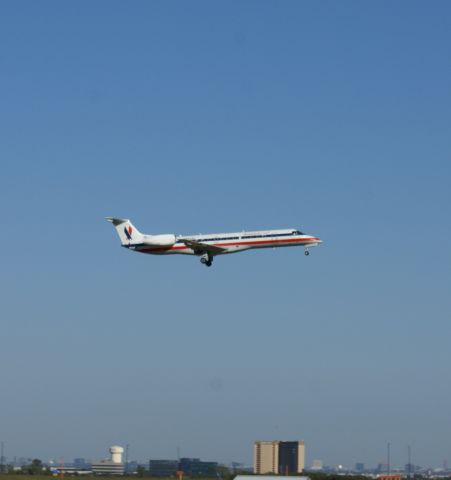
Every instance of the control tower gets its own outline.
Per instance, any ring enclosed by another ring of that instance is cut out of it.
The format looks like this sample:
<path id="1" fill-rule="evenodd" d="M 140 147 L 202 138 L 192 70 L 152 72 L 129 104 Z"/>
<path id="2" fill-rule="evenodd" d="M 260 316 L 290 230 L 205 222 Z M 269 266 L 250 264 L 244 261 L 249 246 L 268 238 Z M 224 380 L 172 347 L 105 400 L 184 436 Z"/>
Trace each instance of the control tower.
<path id="1" fill-rule="evenodd" d="M 124 448 L 117 446 L 113 446 L 108 449 L 111 455 L 111 459 L 103 460 L 92 464 L 92 471 L 94 474 L 115 475 L 124 475 L 124 465 L 122 461 L 122 456 L 124 452 Z"/>
<path id="2" fill-rule="evenodd" d="M 122 463 L 122 455 L 124 452 L 124 448 L 119 446 L 113 446 L 111 447 L 110 447 L 109 451 L 111 455 L 111 461 L 114 463 Z"/>

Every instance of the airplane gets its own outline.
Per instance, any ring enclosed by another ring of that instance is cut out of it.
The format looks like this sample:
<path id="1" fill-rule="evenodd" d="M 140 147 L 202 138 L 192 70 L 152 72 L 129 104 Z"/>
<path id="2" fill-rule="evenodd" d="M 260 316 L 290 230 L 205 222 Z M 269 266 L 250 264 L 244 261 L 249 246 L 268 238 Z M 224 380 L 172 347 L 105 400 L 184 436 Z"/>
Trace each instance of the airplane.
<path id="1" fill-rule="evenodd" d="M 142 233 L 127 219 L 106 217 L 107 222 L 112 223 L 115 227 L 123 247 L 133 251 L 150 254 L 185 254 L 199 256 L 201 263 L 208 267 L 212 266 L 213 258 L 218 255 L 235 253 L 250 249 L 276 247 L 299 246 L 304 247 L 305 255 L 309 255 L 309 248 L 317 246 L 323 242 L 317 236 L 308 235 L 296 229 L 266 230 L 259 231 L 211 234 L 186 235 L 164 234 L 151 235 Z"/>

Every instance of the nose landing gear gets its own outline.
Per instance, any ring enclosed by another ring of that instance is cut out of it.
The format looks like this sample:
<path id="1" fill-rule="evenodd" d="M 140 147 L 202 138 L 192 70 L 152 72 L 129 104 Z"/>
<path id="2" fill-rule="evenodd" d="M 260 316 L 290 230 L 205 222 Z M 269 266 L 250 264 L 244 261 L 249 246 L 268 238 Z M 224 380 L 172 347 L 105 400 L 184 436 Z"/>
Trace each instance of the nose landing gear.
<path id="1" fill-rule="evenodd" d="M 310 253 L 309 250 L 305 249 L 304 255 L 305 254 L 307 257 Z"/>

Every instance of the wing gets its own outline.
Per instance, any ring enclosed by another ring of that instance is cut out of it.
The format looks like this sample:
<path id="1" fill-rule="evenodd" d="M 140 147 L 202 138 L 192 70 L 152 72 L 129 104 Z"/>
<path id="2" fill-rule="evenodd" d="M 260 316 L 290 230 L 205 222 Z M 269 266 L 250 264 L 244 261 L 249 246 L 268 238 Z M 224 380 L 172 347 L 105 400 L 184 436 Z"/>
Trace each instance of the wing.
<path id="1" fill-rule="evenodd" d="M 180 238 L 179 240 L 183 242 L 187 246 L 191 248 L 196 254 L 200 254 L 209 253 L 215 255 L 222 253 L 227 250 L 225 248 L 216 246 L 193 240 Z"/>

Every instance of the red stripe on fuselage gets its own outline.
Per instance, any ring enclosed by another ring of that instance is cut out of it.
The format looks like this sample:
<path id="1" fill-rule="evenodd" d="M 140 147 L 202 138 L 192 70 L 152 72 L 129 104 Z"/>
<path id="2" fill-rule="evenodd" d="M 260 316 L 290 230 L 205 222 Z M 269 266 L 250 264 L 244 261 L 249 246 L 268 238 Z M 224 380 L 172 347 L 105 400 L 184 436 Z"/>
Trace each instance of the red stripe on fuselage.
<path id="1" fill-rule="evenodd" d="M 260 240 L 244 241 L 229 243 L 212 243 L 207 245 L 222 247 L 236 246 L 247 245 L 272 245 L 277 246 L 278 244 L 299 243 L 313 243 L 320 240 L 318 239 L 320 238 L 312 237 L 300 239 L 298 238 L 283 239 L 281 240 Z M 193 249 L 185 245 L 181 246 L 164 247 L 153 247 L 141 249 L 137 250 L 137 251 L 145 253 L 158 252 L 166 252 L 171 251 L 189 249 Z"/>

